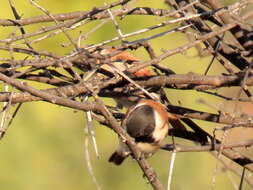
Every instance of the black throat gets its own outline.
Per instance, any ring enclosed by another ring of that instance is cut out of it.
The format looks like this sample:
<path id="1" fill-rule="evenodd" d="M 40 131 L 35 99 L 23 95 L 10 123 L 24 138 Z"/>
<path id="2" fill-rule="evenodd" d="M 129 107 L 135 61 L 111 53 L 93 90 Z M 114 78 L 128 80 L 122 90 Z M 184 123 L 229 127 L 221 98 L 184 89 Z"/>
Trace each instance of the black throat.
<path id="1" fill-rule="evenodd" d="M 128 134 L 135 139 L 136 142 L 144 142 L 151 143 L 155 142 L 155 140 L 152 135 L 154 131 L 155 127 L 155 114 L 153 108 L 147 105 L 143 105 L 143 106 L 138 107 L 133 111 L 132 111 L 128 117 L 126 124 L 126 129 Z"/>

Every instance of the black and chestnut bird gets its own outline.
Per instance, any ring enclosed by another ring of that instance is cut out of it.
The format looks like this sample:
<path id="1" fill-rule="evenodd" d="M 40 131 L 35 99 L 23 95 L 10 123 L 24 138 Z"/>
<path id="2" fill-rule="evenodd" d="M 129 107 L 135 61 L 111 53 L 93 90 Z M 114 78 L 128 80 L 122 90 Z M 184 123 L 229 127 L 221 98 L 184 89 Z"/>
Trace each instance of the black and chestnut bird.
<path id="1" fill-rule="evenodd" d="M 143 95 L 135 97 L 116 97 L 114 98 L 117 103 L 122 105 L 128 109 L 125 118 L 122 123 L 122 126 L 130 136 L 134 139 L 136 143 L 138 148 L 144 153 L 146 157 L 153 154 L 160 148 L 162 141 L 168 134 L 170 124 L 174 129 L 186 130 L 184 126 L 176 116 L 168 112 L 167 111 L 165 106 L 157 101 L 145 99 Z M 122 51 L 116 55 L 111 57 L 112 65 L 122 71 L 132 66 L 128 63 L 134 62 L 135 65 L 139 63 L 139 59 L 135 57 L 126 51 Z M 112 162 L 119 166 L 123 161 L 130 153 L 130 152 L 126 144 L 120 141 L 118 150 L 111 155 L 108 162 Z M 146 67 L 141 69 L 134 73 L 134 77 L 150 77 L 156 75 L 148 68 Z M 102 54 L 104 55 L 115 52 L 117 50 L 113 48 L 103 49 Z M 103 65 L 102 68 L 112 72 L 111 66 L 107 65 Z M 159 99 L 163 99 L 160 95 L 160 91 L 152 93 Z M 138 104 L 135 100 L 139 100 Z M 130 104 L 133 106 L 129 108 Z M 164 101 L 167 102 L 167 99 Z"/>
<path id="2" fill-rule="evenodd" d="M 127 113 L 125 118 L 122 123 L 122 126 L 130 136 L 134 139 L 139 150 L 143 153 L 145 157 L 148 157 L 157 151 L 161 146 L 162 140 L 167 136 L 169 128 L 169 119 L 174 117 L 173 115 L 167 112 L 165 107 L 162 104 L 155 101 L 146 99 L 142 99 L 134 106 L 130 108 Z M 119 144 L 119 148 L 113 153 L 109 159 L 109 162 L 114 162 L 117 166 L 121 164 L 127 156 L 129 156 L 130 152 L 126 144 L 125 144 L 120 140 Z"/>

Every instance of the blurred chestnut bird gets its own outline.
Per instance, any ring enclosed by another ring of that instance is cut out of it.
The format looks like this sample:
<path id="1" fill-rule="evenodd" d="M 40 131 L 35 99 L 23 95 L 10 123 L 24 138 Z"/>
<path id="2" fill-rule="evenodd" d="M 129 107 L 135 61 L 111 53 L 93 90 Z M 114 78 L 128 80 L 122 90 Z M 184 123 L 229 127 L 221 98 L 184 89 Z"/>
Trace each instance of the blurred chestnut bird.
<path id="1" fill-rule="evenodd" d="M 112 54 L 112 57 L 110 58 L 112 62 L 109 64 L 104 64 L 100 67 L 108 72 L 113 73 L 114 73 L 115 68 L 119 70 L 120 71 L 124 71 L 131 67 L 140 63 L 138 58 L 137 58 L 126 51 L 120 51 L 114 48 L 106 48 L 99 52 L 103 55 L 108 55 Z M 138 102 L 141 98 L 145 98 L 145 96 L 144 95 L 132 96 L 134 95 L 129 96 L 125 96 L 121 94 L 119 96 L 115 96 L 114 99 L 117 103 L 117 107 L 120 108 L 124 107 L 128 108 L 132 106 Z M 137 77 L 147 77 L 154 76 L 154 73 L 148 68 L 143 68 L 139 70 L 132 74 L 132 76 Z M 158 99 L 159 99 L 159 96 L 155 94 L 150 93 Z"/>
<path id="2" fill-rule="evenodd" d="M 152 100 L 144 99 L 139 101 L 136 105 L 130 108 L 127 113 L 125 118 L 122 123 L 122 126 L 130 136 L 134 139 L 139 150 L 143 153 L 145 157 L 149 157 L 159 149 L 161 145 L 162 140 L 168 135 L 169 125 L 168 118 L 172 116 L 167 112 L 165 107 L 162 104 Z M 130 152 L 126 144 L 119 140 L 119 148 L 113 153 L 109 159 L 109 162 L 114 162 L 117 166 L 121 164 L 127 156 L 129 156 Z"/>
<path id="3" fill-rule="evenodd" d="M 114 48 L 106 48 L 101 51 L 102 56 L 103 55 L 106 55 L 114 53 L 116 53 L 116 54 L 111 57 L 112 65 L 121 71 L 123 71 L 129 68 L 133 62 L 136 64 L 138 64 L 140 60 L 126 51 L 119 51 L 117 54 L 117 52 L 118 50 Z M 134 73 L 135 78 L 136 77 L 139 77 L 152 76 L 153 74 L 151 70 L 147 68 L 142 68 Z M 101 67 L 109 72 L 112 72 L 113 70 L 110 65 L 105 65 L 105 64 L 101 66 Z"/>

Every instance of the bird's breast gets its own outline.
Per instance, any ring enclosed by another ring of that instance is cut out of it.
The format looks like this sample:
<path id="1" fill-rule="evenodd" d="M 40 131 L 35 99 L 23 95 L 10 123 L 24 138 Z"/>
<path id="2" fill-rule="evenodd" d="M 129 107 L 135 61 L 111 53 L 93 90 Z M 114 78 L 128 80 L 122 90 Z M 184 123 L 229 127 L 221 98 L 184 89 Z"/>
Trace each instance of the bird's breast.
<path id="1" fill-rule="evenodd" d="M 159 144 L 160 144 L 162 140 L 166 137 L 168 133 L 169 127 L 168 121 L 164 119 L 156 112 L 155 113 L 155 118 L 156 126 L 152 135 L 154 140 Z"/>
<path id="2" fill-rule="evenodd" d="M 137 145 L 137 146 L 141 152 L 146 153 L 153 153 L 157 151 L 160 147 L 156 144 L 146 143 L 142 142 L 138 142 Z"/>

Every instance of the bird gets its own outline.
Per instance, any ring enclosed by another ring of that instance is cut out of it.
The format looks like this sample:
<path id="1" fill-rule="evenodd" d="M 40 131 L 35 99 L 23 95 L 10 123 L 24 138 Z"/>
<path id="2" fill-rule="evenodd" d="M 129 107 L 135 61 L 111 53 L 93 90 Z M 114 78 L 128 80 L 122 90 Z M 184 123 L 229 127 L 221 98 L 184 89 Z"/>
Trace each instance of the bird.
<path id="1" fill-rule="evenodd" d="M 167 136 L 171 125 L 173 129 L 177 129 L 185 131 L 186 129 L 177 116 L 167 111 L 167 110 L 164 104 L 171 104 L 167 98 L 163 89 L 159 89 L 158 91 L 152 92 L 152 96 L 157 98 L 155 100 L 147 99 L 144 95 L 140 95 L 136 97 L 131 96 L 123 97 L 114 97 L 114 99 L 117 103 L 118 106 L 124 107 L 128 109 L 128 110 L 124 119 L 122 122 L 122 126 L 130 136 L 134 139 L 137 144 L 137 146 L 141 151 L 145 157 L 148 157 L 156 152 L 160 148 L 162 140 Z M 128 52 L 126 51 L 120 51 L 115 48 L 106 48 L 101 51 L 101 55 L 105 55 L 116 54 L 110 57 L 111 65 L 102 65 L 101 67 L 107 71 L 112 72 L 114 66 L 121 71 L 124 71 L 129 68 L 133 64 L 139 64 L 140 60 Z M 109 159 L 109 161 L 119 165 L 123 162 L 125 158 L 129 156 L 130 152 L 126 144 L 120 141 L 119 142 L 119 146 L 117 150 L 113 153 Z M 139 70 L 132 75 L 135 77 L 151 77 L 156 75 L 150 68 L 146 67 Z"/>
<path id="2" fill-rule="evenodd" d="M 104 64 L 100 67 L 102 68 L 109 72 L 112 72 L 113 70 L 112 66 L 115 67 L 121 71 L 125 71 L 127 69 L 131 67 L 132 63 L 139 64 L 139 59 L 128 52 L 126 51 L 119 50 L 113 47 L 109 47 L 111 48 L 105 48 L 100 51 L 100 54 L 103 55 L 109 55 L 115 53 L 110 59 L 111 61 L 111 65 L 105 64 Z M 148 68 L 147 67 L 140 69 L 132 74 L 136 77 L 140 77 L 151 76 L 155 74 Z"/>
<path id="3" fill-rule="evenodd" d="M 169 122 L 169 118 L 173 118 L 173 115 L 167 112 L 166 108 L 159 102 L 149 99 L 141 99 L 136 105 L 129 108 L 123 121 L 122 122 L 122 126 L 125 130 L 129 136 L 133 138 L 138 148 L 144 155 L 147 158 L 151 156 L 161 147 L 163 139 L 167 136 L 170 127 Z M 117 150 L 110 156 L 109 161 L 117 165 L 119 165 L 131 154 L 126 144 L 119 140 L 119 146 Z"/>
<path id="4" fill-rule="evenodd" d="M 114 69 L 115 70 L 116 69 L 122 72 L 123 72 L 132 66 L 140 64 L 140 60 L 127 51 L 123 51 L 115 48 L 113 47 L 107 47 L 109 48 L 105 48 L 100 51 L 100 54 L 105 56 L 112 55 L 110 58 L 110 64 L 102 64 L 101 67 L 102 69 L 115 75 Z M 145 98 L 145 95 L 141 94 L 142 95 L 134 95 L 128 96 L 120 94 L 113 97 L 117 105 L 115 106 L 118 108 L 128 108 L 134 105 L 141 99 Z M 143 77 L 142 78 L 155 76 L 154 72 L 149 68 L 148 67 L 144 67 L 144 68 L 138 70 L 130 76 L 137 78 Z M 156 93 L 150 93 L 150 96 L 152 96 L 158 99 L 159 99 L 159 95 Z M 132 86 L 131 89 L 127 89 L 129 90 L 133 89 L 132 88 Z"/>

